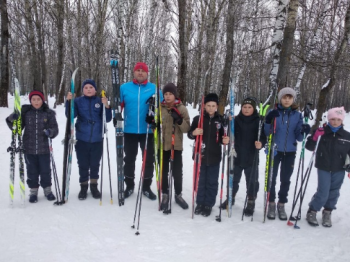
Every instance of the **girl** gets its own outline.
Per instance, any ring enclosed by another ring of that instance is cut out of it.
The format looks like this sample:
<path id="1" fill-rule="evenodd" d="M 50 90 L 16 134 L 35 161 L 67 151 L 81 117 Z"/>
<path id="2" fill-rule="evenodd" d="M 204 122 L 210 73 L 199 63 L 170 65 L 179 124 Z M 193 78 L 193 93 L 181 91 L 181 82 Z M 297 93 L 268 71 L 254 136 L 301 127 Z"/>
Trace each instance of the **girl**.
<path id="1" fill-rule="evenodd" d="M 205 97 L 204 102 L 205 104 L 203 122 L 203 129 L 197 127 L 200 116 L 196 116 L 193 120 L 188 136 L 191 139 L 197 139 L 199 135 L 203 135 L 202 153 L 202 157 L 200 171 L 200 177 L 198 183 L 198 189 L 196 201 L 197 205 L 194 211 L 196 215 L 200 214 L 206 217 L 210 215 L 213 206 L 215 205 L 216 197 L 218 190 L 218 181 L 221 158 L 221 144 L 229 144 L 229 137 L 224 135 L 224 130 L 222 124 L 222 117 L 217 112 L 218 104 L 219 100 L 217 94 L 211 93 Z"/>
<path id="2" fill-rule="evenodd" d="M 52 201 L 56 199 L 51 190 L 51 184 L 50 153 L 48 141 L 48 137 L 55 138 L 58 134 L 58 127 L 54 111 L 50 109 L 45 102 L 44 95 L 41 91 L 33 90 L 29 95 L 30 105 L 23 105 L 21 109 L 22 127 L 24 131 L 23 138 L 23 144 L 27 175 L 27 184 L 30 189 L 29 202 L 34 203 L 38 202 L 39 177 L 40 175 L 40 184 L 48 201 Z M 6 120 L 11 130 L 13 121 L 18 119 L 19 115 L 12 113 Z"/>
<path id="3" fill-rule="evenodd" d="M 280 189 L 278 193 L 278 198 L 279 200 L 277 206 L 278 215 L 280 220 L 287 220 L 287 216 L 284 205 L 288 202 L 287 198 L 290 185 L 290 179 L 293 172 L 295 159 L 297 148 L 297 141 L 302 141 L 304 133 L 307 134 L 310 132 L 310 126 L 307 124 L 303 124 L 303 121 L 301 113 L 297 111 L 298 106 L 294 102 L 297 93 L 291 88 L 285 87 L 278 92 L 278 103 L 277 108 L 269 112 L 265 118 L 265 125 L 264 130 L 267 137 L 275 129 L 274 141 L 276 146 L 275 150 L 277 153 L 274 158 L 272 183 L 270 189 L 270 193 L 267 216 L 268 219 L 275 219 L 276 211 L 276 206 L 275 202 L 276 194 L 275 190 L 276 182 L 279 166 L 281 163 L 280 172 Z M 273 118 L 275 121 L 275 128 Z"/>
<path id="4" fill-rule="evenodd" d="M 76 125 L 76 137 L 77 141 L 75 147 L 79 169 L 79 180 L 81 187 L 78 197 L 81 200 L 86 199 L 90 178 L 90 188 L 93 198 L 98 199 L 101 195 L 97 187 L 97 182 L 99 178 L 98 174 L 103 147 L 102 134 L 102 125 L 103 105 L 106 109 L 106 122 L 111 122 L 112 114 L 106 97 L 102 98 L 96 96 L 96 83 L 91 79 L 86 79 L 82 84 L 83 96 L 74 99 L 74 117 L 77 117 Z M 66 105 L 66 116 L 69 117 L 67 114 L 67 110 L 69 106 L 69 102 L 72 98 L 72 94 L 68 91 Z"/>
<path id="5" fill-rule="evenodd" d="M 313 151 L 315 148 L 320 135 L 321 136 L 319 142 L 316 153 L 315 167 L 318 169 L 318 184 L 316 193 L 313 196 L 309 204 L 309 209 L 306 218 L 309 224 L 313 226 L 319 226 L 316 216 L 317 212 L 323 207 L 322 218 L 322 225 L 326 227 L 332 227 L 331 216 L 332 210 L 336 209 L 336 205 L 340 195 L 339 192 L 345 176 L 345 170 L 350 173 L 350 164 L 346 164 L 346 160 L 350 155 L 350 133 L 344 130 L 343 125 L 345 114 L 344 107 L 339 108 L 333 108 L 329 110 L 327 115 L 328 123 L 324 128 L 319 128 L 314 132 L 312 136 L 309 136 L 306 145 L 306 149 Z"/>

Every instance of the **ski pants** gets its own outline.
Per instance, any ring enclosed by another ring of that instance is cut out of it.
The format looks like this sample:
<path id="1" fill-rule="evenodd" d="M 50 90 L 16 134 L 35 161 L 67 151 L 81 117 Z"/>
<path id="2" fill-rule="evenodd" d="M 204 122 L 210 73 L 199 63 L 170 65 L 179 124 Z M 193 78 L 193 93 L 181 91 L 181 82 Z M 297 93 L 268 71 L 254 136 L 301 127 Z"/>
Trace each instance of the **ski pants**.
<path id="1" fill-rule="evenodd" d="M 91 179 L 99 179 L 99 170 L 103 147 L 103 142 L 96 142 L 92 143 L 86 142 L 79 140 L 77 140 L 75 147 L 78 162 L 79 170 L 79 177 L 80 175 L 79 182 L 82 183 L 90 180 Z"/>
<path id="2" fill-rule="evenodd" d="M 313 196 L 309 205 L 310 209 L 316 211 L 320 211 L 322 207 L 328 210 L 336 209 L 336 205 L 340 195 L 340 189 L 343 183 L 345 175 L 345 171 L 343 170 L 335 172 L 330 172 L 318 169 L 318 184 L 316 193 Z"/>
<path id="3" fill-rule="evenodd" d="M 200 170 L 200 175 L 198 185 L 198 189 L 196 203 L 199 204 L 206 206 L 212 207 L 215 205 L 218 188 L 219 183 L 218 183 L 220 164 L 216 164 L 218 165 L 207 166 L 205 165 L 201 165 Z"/>
<path id="4" fill-rule="evenodd" d="M 146 134 L 136 134 L 124 133 L 124 151 L 125 155 L 124 160 L 124 174 L 126 186 L 133 188 L 135 185 L 134 178 L 135 180 L 135 164 L 138 151 L 139 144 L 142 151 L 142 157 L 143 159 L 143 154 L 145 147 L 146 138 Z M 153 134 L 148 134 L 147 146 L 147 150 L 144 174 L 144 178 L 143 189 L 148 189 L 152 182 L 153 173 L 154 169 L 154 139 Z"/>
<path id="5" fill-rule="evenodd" d="M 290 180 L 294 169 L 294 165 L 296 154 L 296 152 L 277 152 L 276 156 L 274 157 L 273 174 L 271 187 L 270 192 L 269 202 L 274 202 L 276 198 L 276 193 L 275 189 L 278 172 L 279 167 L 281 164 L 280 171 L 280 189 L 278 193 L 279 203 L 287 203 L 288 199 L 287 198 L 290 186 Z"/>
<path id="6" fill-rule="evenodd" d="M 247 193 L 249 199 L 254 199 L 257 197 L 257 193 L 259 189 L 258 175 L 258 171 L 256 168 L 255 172 L 252 172 L 253 168 L 252 166 L 246 167 L 236 166 L 235 164 L 234 169 L 233 190 L 233 197 L 235 196 L 239 189 L 239 185 L 242 175 L 243 170 L 245 174 Z"/>
<path id="7" fill-rule="evenodd" d="M 172 174 L 174 181 L 175 194 L 178 195 L 182 193 L 183 176 L 182 167 L 182 151 L 176 150 L 174 150 L 174 157 Z M 169 168 L 171 154 L 171 150 L 167 151 L 163 151 L 163 162 L 162 183 L 162 193 L 167 194 L 169 193 L 168 176 L 169 171 L 170 167 Z"/>
<path id="8" fill-rule="evenodd" d="M 40 177 L 40 185 L 44 188 L 48 187 L 52 185 L 51 180 L 50 156 L 50 154 L 42 154 L 38 155 L 32 154 L 24 154 L 26 164 L 27 176 L 27 184 L 29 188 L 39 188 L 39 175 Z"/>

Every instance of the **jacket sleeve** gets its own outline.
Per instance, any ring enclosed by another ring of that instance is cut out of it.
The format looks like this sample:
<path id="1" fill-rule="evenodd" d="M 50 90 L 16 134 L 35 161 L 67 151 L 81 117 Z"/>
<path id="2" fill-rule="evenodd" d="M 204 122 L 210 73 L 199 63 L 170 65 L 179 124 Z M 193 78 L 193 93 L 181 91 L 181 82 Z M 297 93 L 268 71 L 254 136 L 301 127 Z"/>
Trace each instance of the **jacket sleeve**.
<path id="1" fill-rule="evenodd" d="M 299 142 L 303 140 L 303 134 L 301 133 L 301 129 L 303 122 L 302 114 L 298 112 L 297 112 L 299 116 L 296 128 L 294 131 L 295 132 L 295 136 L 297 140 L 298 142 L 299 140 Z"/>
<path id="2" fill-rule="evenodd" d="M 265 125 L 263 122 L 262 126 L 263 124 L 260 136 L 260 139 L 259 137 L 261 144 L 262 142 L 262 147 L 263 149 L 267 141 L 267 138 L 265 132 L 263 131 L 264 129 L 264 125 Z"/>
<path id="3" fill-rule="evenodd" d="M 181 110 L 180 112 L 183 118 L 183 120 L 181 124 L 182 125 L 178 125 L 182 133 L 187 133 L 190 129 L 190 118 L 187 110 L 185 106 L 181 106 L 180 108 Z"/>
<path id="4" fill-rule="evenodd" d="M 50 115 L 49 119 L 48 128 L 52 131 L 51 138 L 55 138 L 58 135 L 59 131 L 57 122 L 56 118 L 56 114 L 55 111 L 54 111 L 50 109 L 50 114 L 48 115 Z"/>
<path id="5" fill-rule="evenodd" d="M 198 127 L 199 115 L 195 117 L 194 118 L 190 127 L 190 129 L 187 134 L 188 138 L 194 140 L 196 136 L 192 136 L 194 135 L 192 134 L 194 130 Z"/>
<path id="6" fill-rule="evenodd" d="M 112 114 L 111 107 L 105 109 L 106 111 L 106 122 L 110 122 L 112 118 Z"/>
<path id="7" fill-rule="evenodd" d="M 317 142 L 313 140 L 313 136 L 316 130 L 307 138 L 307 140 L 305 146 L 306 149 L 310 151 L 314 151 Z"/>

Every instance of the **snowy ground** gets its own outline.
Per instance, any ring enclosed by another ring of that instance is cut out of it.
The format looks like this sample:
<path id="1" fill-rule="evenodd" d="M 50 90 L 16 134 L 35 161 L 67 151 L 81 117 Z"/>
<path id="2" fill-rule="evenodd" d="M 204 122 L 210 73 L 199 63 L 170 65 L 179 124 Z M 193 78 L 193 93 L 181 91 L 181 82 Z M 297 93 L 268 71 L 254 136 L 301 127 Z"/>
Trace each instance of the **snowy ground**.
<path id="1" fill-rule="evenodd" d="M 244 178 L 242 176 L 241 189 L 237 195 L 232 218 L 228 218 L 225 210 L 221 224 L 215 221 L 215 216 L 220 212 L 216 206 L 209 217 L 196 216 L 191 220 L 191 209 L 183 210 L 173 202 L 172 214 L 167 216 L 157 210 L 157 202 L 143 198 L 140 229 L 140 236 L 135 236 L 135 230 L 131 228 L 135 208 L 136 194 L 127 199 L 123 208 L 117 205 L 117 185 L 113 126 L 109 123 L 109 137 L 113 178 L 114 205 L 110 204 L 108 172 L 105 167 L 104 179 L 103 204 L 89 196 L 85 201 L 79 201 L 77 195 L 79 191 L 78 171 L 74 152 L 69 202 L 63 206 L 55 206 L 44 198 L 42 190 L 39 191 L 39 202 L 31 205 L 26 199 L 26 206 L 21 208 L 18 181 L 18 173 L 16 174 L 15 201 L 13 209 L 9 207 L 9 154 L 6 150 L 10 144 L 11 136 L 4 120 L 12 111 L 13 98 L 9 97 L 10 108 L 0 108 L 0 117 L 3 121 L 0 130 L 0 162 L 3 180 L 0 186 L 0 261 L 104 261 L 255 261 L 283 261 L 349 261 L 350 251 L 350 225 L 348 221 L 350 214 L 348 202 L 350 198 L 350 181 L 347 177 L 344 182 L 337 210 L 333 212 L 333 228 L 325 228 L 321 226 L 315 228 L 309 226 L 304 218 L 307 208 L 307 203 L 316 189 L 317 182 L 315 168 L 312 172 L 302 211 L 302 219 L 299 223 L 300 230 L 287 226 L 285 222 L 279 220 L 262 222 L 263 216 L 263 192 L 265 157 L 261 151 L 260 177 L 261 189 L 258 196 L 253 222 L 248 218 L 241 219 L 243 203 L 245 197 Z M 191 142 L 185 136 L 183 157 L 184 163 L 184 198 L 191 204 L 192 173 Z M 56 164 L 60 181 L 62 176 L 62 165 L 63 149 L 62 142 L 65 124 L 64 108 L 60 105 L 56 110 L 60 133 L 53 143 Z M 291 184 L 290 201 L 285 207 L 289 215 L 295 184 Z M 345 128 L 350 131 L 350 115 L 346 114 Z M 139 156 L 136 169 L 137 183 L 140 171 L 141 161 Z M 191 119 L 196 115 L 197 111 L 189 107 Z M 312 153 L 306 152 L 306 166 Z M 28 103 L 28 99 L 22 96 L 22 104 Z M 156 182 L 151 187 L 156 193 Z M 292 180 L 295 181 L 296 169 Z M 54 101 L 50 99 L 51 107 Z M 238 106 L 235 112 L 240 112 Z"/>

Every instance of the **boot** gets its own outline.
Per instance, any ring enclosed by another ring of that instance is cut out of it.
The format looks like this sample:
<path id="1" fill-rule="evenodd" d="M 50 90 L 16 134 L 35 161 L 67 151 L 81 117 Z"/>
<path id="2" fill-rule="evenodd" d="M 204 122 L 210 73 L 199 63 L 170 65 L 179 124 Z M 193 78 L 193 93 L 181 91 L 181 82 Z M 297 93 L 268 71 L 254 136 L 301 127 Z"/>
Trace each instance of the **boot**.
<path id="1" fill-rule="evenodd" d="M 160 210 L 167 210 L 168 208 L 168 204 L 169 198 L 168 194 L 162 194 L 162 200 Z"/>
<path id="2" fill-rule="evenodd" d="M 180 207 L 184 209 L 188 209 L 188 205 L 184 199 L 182 198 L 182 194 L 177 194 L 179 195 L 175 195 L 175 201 Z"/>
<path id="3" fill-rule="evenodd" d="M 78 195 L 79 200 L 85 200 L 87 197 L 88 186 L 89 187 L 87 180 L 86 182 L 84 182 L 80 184 L 81 188 L 81 189 Z"/>
<path id="4" fill-rule="evenodd" d="M 124 197 L 125 199 L 128 198 L 132 193 L 133 195 L 134 189 L 134 187 L 130 187 L 128 185 L 124 191 Z"/>
<path id="5" fill-rule="evenodd" d="M 271 220 L 274 220 L 276 215 L 276 206 L 275 202 L 269 202 L 268 207 L 267 218 Z"/>
<path id="6" fill-rule="evenodd" d="M 198 204 L 195 209 L 194 212 L 194 214 L 198 215 L 201 214 L 204 208 L 204 206 L 200 204 Z"/>
<path id="7" fill-rule="evenodd" d="M 285 211 L 285 207 L 284 203 L 278 203 L 277 206 L 277 208 L 279 219 L 284 221 L 287 220 L 287 215 Z"/>
<path id="8" fill-rule="evenodd" d="M 29 201 L 30 203 L 34 203 L 38 202 L 37 193 L 38 195 L 38 188 L 31 188 L 30 190 Z"/>
<path id="9" fill-rule="evenodd" d="M 53 194 L 51 188 L 51 186 L 44 188 L 44 194 L 47 199 L 47 200 L 52 201 L 56 199 L 56 198 Z"/>
<path id="10" fill-rule="evenodd" d="M 331 212 L 333 211 L 324 209 L 322 213 L 322 225 L 325 227 L 331 227 L 332 225 L 331 216 Z"/>
<path id="11" fill-rule="evenodd" d="M 309 209 L 306 215 L 306 219 L 308 223 L 312 226 L 319 226 L 316 216 L 317 212 L 313 210 Z"/>
<path id="12" fill-rule="evenodd" d="M 144 189 L 143 188 L 142 192 L 146 197 L 153 201 L 157 199 L 157 197 L 152 191 L 150 188 L 151 187 Z"/>
<path id="13" fill-rule="evenodd" d="M 93 197 L 93 198 L 98 199 L 101 197 L 101 193 L 100 192 L 98 189 L 98 185 L 97 181 L 99 180 L 96 179 L 90 179 L 90 190 Z"/>
<path id="14" fill-rule="evenodd" d="M 245 216 L 249 216 L 248 217 L 253 215 L 255 207 L 255 200 L 248 200 L 247 203 L 247 205 L 244 211 Z"/>
<path id="15" fill-rule="evenodd" d="M 202 208 L 202 213 L 201 214 L 205 217 L 206 217 L 210 216 L 212 208 L 213 207 L 208 206 L 204 206 L 203 210 Z"/>

